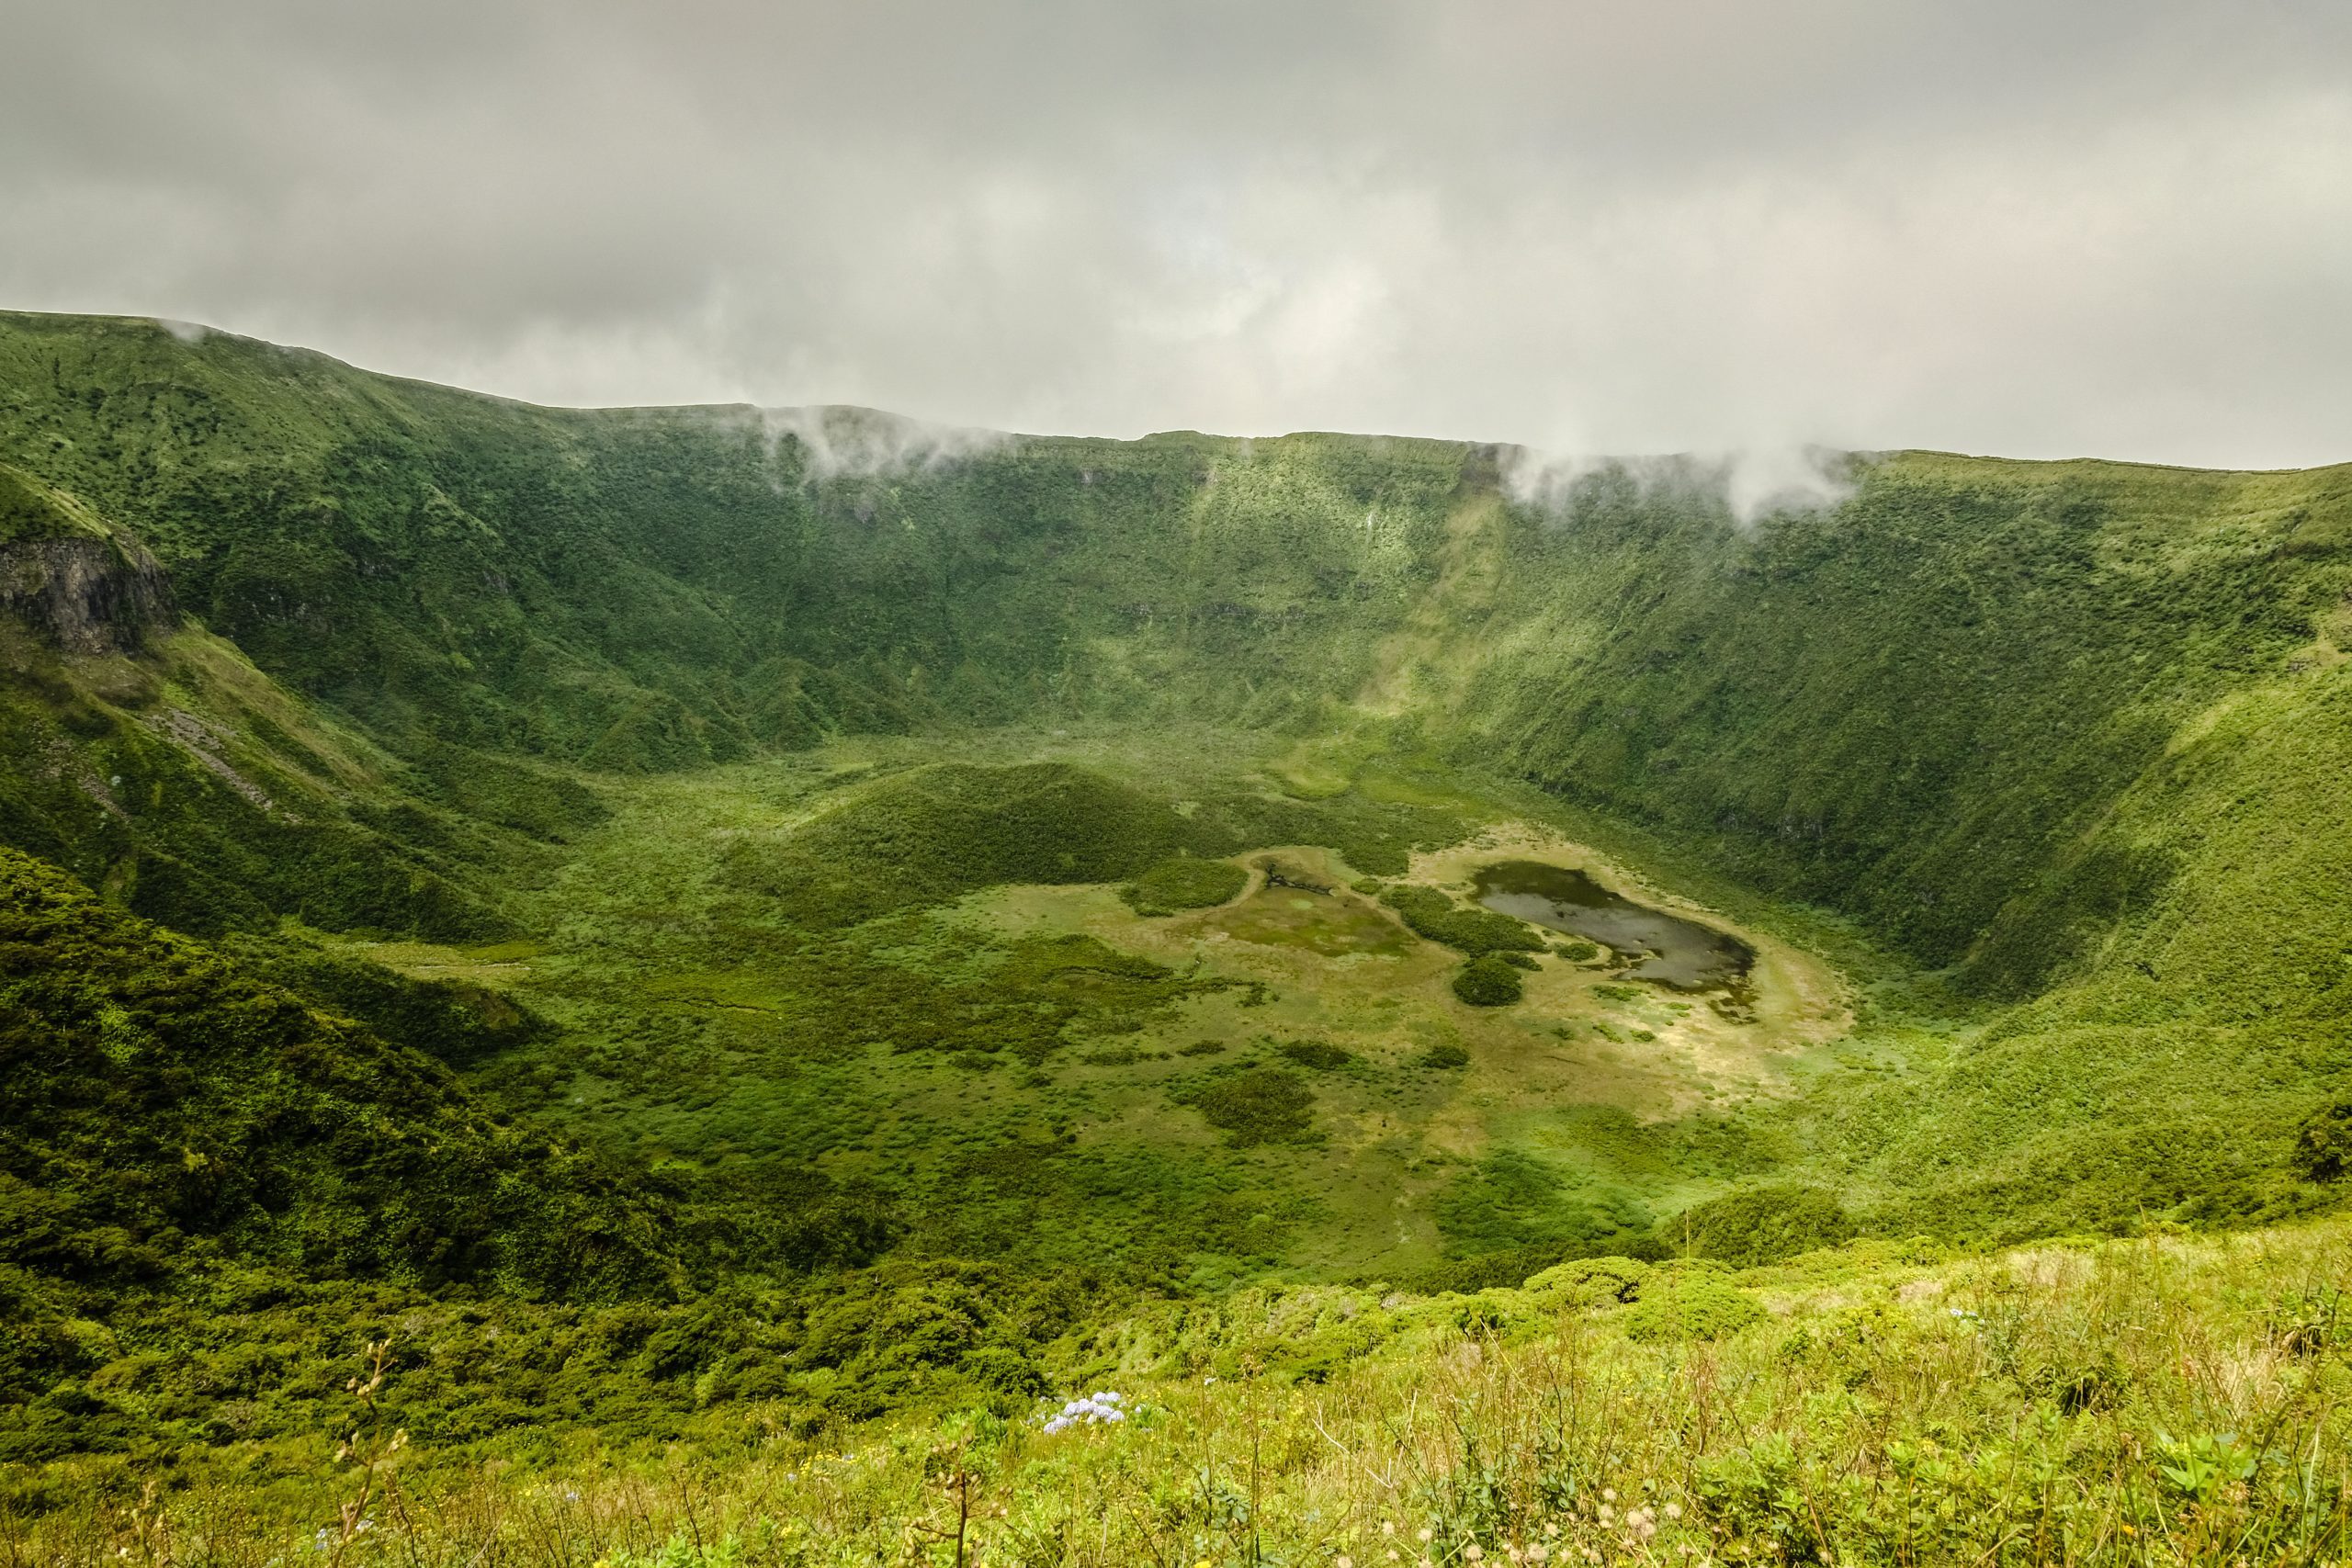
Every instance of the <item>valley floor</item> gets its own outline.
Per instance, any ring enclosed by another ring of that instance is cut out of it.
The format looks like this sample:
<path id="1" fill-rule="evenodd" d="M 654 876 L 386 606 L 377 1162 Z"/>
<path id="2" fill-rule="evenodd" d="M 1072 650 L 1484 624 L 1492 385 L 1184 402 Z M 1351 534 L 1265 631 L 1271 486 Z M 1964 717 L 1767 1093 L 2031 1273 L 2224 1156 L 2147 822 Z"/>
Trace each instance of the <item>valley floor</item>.
<path id="1" fill-rule="evenodd" d="M 475 1068 L 521 1106 L 690 1177 L 792 1163 L 910 1192 L 930 1250 L 1056 1264 L 1114 1258 L 1190 1210 L 1176 1280 L 1207 1290 L 1268 1268 L 1324 1278 L 1408 1277 L 1458 1257 L 1629 1230 L 1776 1161 L 1781 1152 L 1750 1117 L 1847 1058 L 1891 1048 L 1853 1042 L 1852 981 L 1788 934 L 1791 912 L 1750 897 L 1744 919 L 1690 898 L 1672 878 L 1577 839 L 1576 819 L 1547 797 L 1430 764 L 1362 766 L 1303 802 L 1282 789 L 1291 742 L 1226 733 L 1137 738 L 996 734 L 965 744 L 865 739 L 776 761 L 613 785 L 621 807 L 552 883 L 517 901 L 533 940 L 469 950 L 379 943 L 363 951 L 417 977 L 461 979 L 510 993 L 560 1026 L 560 1035 Z M 1020 883 L 910 898 L 904 918 L 821 943 L 777 924 L 763 900 L 729 887 L 729 856 L 858 806 L 876 785 L 940 762 L 1084 767 L 1176 800 L 1264 800 L 1331 830 L 1321 844 L 1261 843 L 1230 858 L 1248 876 L 1238 893 L 1210 908 L 1147 916 L 1111 882 Z M 1451 989 L 1464 955 L 1407 928 L 1380 889 L 1439 888 L 1466 906 L 1476 869 L 1506 859 L 1574 865 L 1648 903 L 1734 933 L 1756 951 L 1752 994 L 1741 1008 L 1615 976 L 1606 952 L 1578 963 L 1544 953 L 1517 1006 L 1470 1007 Z M 1236 1135 L 1192 1108 L 1204 1087 L 1257 1069 L 1289 1074 L 1310 1111 L 1283 1136 Z M 986 1038 L 1010 1010 L 1067 1016 L 1050 1047 L 1018 1060 Z M 1378 868 L 1350 863 L 1343 810 L 1380 827 Z M 979 1049 L 917 1048 L 910 1027 L 948 1034 L 962 1017 Z M 935 1015 L 915 1027 L 892 1010 L 904 998 Z"/>

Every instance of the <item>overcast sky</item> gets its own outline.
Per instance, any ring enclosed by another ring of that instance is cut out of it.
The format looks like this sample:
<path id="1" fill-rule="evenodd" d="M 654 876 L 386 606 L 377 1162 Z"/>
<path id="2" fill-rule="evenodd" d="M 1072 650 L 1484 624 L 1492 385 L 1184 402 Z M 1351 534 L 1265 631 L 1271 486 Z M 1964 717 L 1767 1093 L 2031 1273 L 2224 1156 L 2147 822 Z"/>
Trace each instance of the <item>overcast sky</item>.
<path id="1" fill-rule="evenodd" d="M 2352 459 L 2352 5 L 2343 0 L 841 0 L 837 3 L 232 0 L 0 0 L 0 306 L 167 316 L 318 348 L 366 366 L 556 403 L 860 401 L 946 422 L 1040 431 L 1349 429 L 1520 441 L 1566 453 L 1719 450 L 1800 442 L 2271 467 Z"/>

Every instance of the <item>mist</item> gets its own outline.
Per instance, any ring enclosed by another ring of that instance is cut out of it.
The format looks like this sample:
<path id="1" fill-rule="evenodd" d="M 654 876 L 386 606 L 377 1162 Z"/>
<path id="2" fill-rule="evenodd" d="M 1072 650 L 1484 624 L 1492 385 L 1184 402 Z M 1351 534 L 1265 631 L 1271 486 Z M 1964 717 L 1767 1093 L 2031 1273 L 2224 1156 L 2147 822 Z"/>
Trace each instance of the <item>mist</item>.
<path id="1" fill-rule="evenodd" d="M 287 0 L 98 0 L 16 16 L 0 72 L 2 308 L 139 314 L 309 345 L 368 367 L 554 404 L 868 405 L 938 427 L 1133 435 L 1174 427 L 1241 434 L 1330 428 L 1500 442 L 1556 453 L 1775 453 L 1907 446 L 2240 467 L 2302 466 L 2352 457 L 2352 11 L 2316 4 L 1793 3 L 1146 5 L 880 3 L 779 6 L 695 0 L 655 13 L 607 0 L 317 7 Z M 1747 513 L 1804 476 L 1744 457 L 1731 468 Z"/>

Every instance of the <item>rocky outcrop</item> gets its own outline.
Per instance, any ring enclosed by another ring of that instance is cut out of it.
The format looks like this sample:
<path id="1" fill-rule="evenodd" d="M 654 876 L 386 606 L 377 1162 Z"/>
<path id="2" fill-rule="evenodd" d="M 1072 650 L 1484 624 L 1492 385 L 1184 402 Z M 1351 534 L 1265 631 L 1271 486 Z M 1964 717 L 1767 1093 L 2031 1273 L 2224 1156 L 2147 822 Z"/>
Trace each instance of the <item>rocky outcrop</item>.
<path id="1" fill-rule="evenodd" d="M 153 556 L 119 533 L 107 536 L 74 536 L 19 540 L 0 546 L 0 615 L 19 622 L 64 652 L 75 654 L 132 653 L 143 649 L 149 637 L 177 624 L 168 579 Z"/>

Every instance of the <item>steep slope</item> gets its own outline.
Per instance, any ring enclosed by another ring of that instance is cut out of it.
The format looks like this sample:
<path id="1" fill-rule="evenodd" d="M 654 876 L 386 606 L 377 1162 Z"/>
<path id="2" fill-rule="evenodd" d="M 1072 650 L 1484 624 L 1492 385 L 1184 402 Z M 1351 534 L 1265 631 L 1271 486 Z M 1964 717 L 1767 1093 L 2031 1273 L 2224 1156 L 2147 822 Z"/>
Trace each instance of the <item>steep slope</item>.
<path id="1" fill-rule="evenodd" d="M 633 1209 L 620 1180 L 542 1131 L 493 1115 L 446 1068 L 249 976 L 219 953 L 111 909 L 66 875 L 14 852 L 0 852 L 0 1171 L 11 1213 L 1 1229 L 8 1265 L 96 1286 L 167 1278 L 223 1254 L 273 1263 L 310 1275 L 387 1277 L 430 1284 L 475 1280 L 529 1293 L 608 1292 L 666 1287 L 676 1272 L 650 1213 Z"/>
<path id="2" fill-rule="evenodd" d="M 2022 993 L 2176 874 L 2174 863 L 2085 838 L 2199 712 L 2299 658 L 2352 585 L 2352 469 L 2255 477 L 1908 455 L 1856 463 L 1852 498 L 1836 508 L 1736 525 L 1704 468 L 1600 469 L 1542 505 L 1510 502 L 1490 448 L 1357 438 L 957 441 L 847 410 L 781 420 L 743 410 L 550 412 L 364 375 L 318 356 L 217 335 L 190 345 L 151 324 L 17 316 L 0 333 L 0 454 L 135 529 L 169 570 L 181 602 L 277 678 L 414 757 L 434 739 L 608 768 L 682 766 L 822 735 L 1065 716 L 1325 728 L 1366 705 L 1430 743 L 1711 839 L 1747 875 L 1847 909 L 1931 964 L 1967 958 L 1980 985 Z"/>

